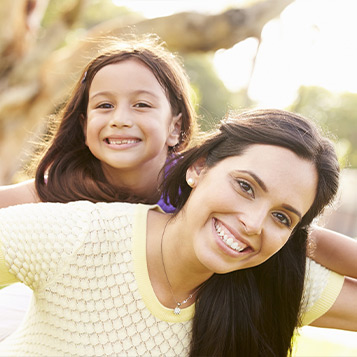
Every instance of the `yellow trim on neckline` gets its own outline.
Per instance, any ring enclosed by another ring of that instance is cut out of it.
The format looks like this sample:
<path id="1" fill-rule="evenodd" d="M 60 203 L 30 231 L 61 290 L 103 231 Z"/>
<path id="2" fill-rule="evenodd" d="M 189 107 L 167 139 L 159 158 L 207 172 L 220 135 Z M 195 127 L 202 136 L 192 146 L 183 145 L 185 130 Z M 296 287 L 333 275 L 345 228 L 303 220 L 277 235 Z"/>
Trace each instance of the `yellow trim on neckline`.
<path id="1" fill-rule="evenodd" d="M 154 316 L 161 320 L 168 322 L 184 322 L 192 319 L 195 311 L 195 303 L 186 308 L 181 309 L 179 316 L 174 314 L 173 309 L 164 307 L 157 298 L 151 284 L 147 268 L 146 249 L 147 221 L 148 211 L 151 209 L 163 212 L 160 207 L 156 205 L 147 206 L 149 205 L 137 204 L 133 225 L 133 252 L 134 272 L 137 282 L 139 292 L 146 306 Z"/>

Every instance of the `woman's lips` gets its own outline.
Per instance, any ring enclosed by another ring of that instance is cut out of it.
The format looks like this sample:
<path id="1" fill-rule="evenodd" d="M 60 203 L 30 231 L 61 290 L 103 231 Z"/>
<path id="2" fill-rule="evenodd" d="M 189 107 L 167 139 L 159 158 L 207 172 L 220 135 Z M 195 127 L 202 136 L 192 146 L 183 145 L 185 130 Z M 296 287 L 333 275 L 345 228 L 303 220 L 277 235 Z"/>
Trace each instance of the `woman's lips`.
<path id="1" fill-rule="evenodd" d="M 231 249 L 235 251 L 240 253 L 241 252 L 252 251 L 252 248 L 242 241 L 235 235 L 234 236 L 227 227 L 223 225 L 224 224 L 216 219 L 214 219 L 214 226 L 216 230 L 217 234 L 225 245 Z"/>

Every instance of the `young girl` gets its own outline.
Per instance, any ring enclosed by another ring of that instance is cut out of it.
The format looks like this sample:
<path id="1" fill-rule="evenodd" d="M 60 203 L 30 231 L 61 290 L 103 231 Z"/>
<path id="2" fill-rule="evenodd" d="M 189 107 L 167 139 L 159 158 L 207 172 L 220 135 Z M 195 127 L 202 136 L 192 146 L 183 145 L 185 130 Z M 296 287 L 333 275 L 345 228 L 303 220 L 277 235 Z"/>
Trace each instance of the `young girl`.
<path id="1" fill-rule="evenodd" d="M 164 184 L 165 196 L 178 208 L 174 215 L 166 214 L 155 206 L 121 203 L 93 203 L 86 201 L 67 203 L 44 203 L 11 207 L 0 211 L 0 232 L 1 249 L 4 259 L 0 267 L 0 283 L 24 282 L 34 290 L 35 296 L 22 328 L 0 344 L 0 355 L 104 355 L 279 356 L 286 356 L 291 349 L 291 339 L 295 329 L 314 309 L 327 320 L 332 312 L 335 322 L 351 319 L 356 323 L 353 303 L 345 304 L 340 312 L 330 308 L 326 301 L 330 283 L 323 274 L 318 285 L 312 286 L 313 294 L 307 293 L 300 312 L 300 304 L 303 291 L 307 229 L 313 219 L 333 198 L 337 191 L 339 171 L 337 158 L 331 143 L 322 137 L 312 125 L 301 117 L 286 112 L 262 110 L 246 113 L 223 123 L 218 131 L 200 145 L 186 152 L 170 170 Z M 328 294 L 336 298 L 340 289 Z"/>
<path id="2" fill-rule="evenodd" d="M 1 191 L 2 207 L 20 203 L 43 201 L 64 202 L 82 199 L 93 201 L 135 201 L 155 203 L 160 199 L 158 185 L 162 179 L 161 170 L 168 156 L 187 147 L 197 128 L 195 112 L 192 105 L 190 88 L 186 74 L 177 59 L 161 45 L 149 39 L 125 42 L 118 40 L 108 47 L 86 66 L 59 118 L 59 126 L 42 159 L 36 169 L 35 189 L 33 180 Z"/>

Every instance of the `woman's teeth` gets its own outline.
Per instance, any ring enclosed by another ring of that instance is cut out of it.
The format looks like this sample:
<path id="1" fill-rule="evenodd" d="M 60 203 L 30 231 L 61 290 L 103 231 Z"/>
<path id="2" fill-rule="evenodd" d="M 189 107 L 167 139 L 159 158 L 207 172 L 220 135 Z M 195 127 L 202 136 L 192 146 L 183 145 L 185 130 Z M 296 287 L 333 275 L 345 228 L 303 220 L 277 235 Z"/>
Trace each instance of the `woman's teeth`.
<path id="1" fill-rule="evenodd" d="M 216 222 L 215 224 L 215 228 L 219 236 L 225 244 L 231 248 L 232 249 L 238 252 L 241 252 L 246 248 L 241 246 L 240 247 L 239 243 L 232 238 L 228 236 L 228 234 L 224 232 L 223 228 Z"/>

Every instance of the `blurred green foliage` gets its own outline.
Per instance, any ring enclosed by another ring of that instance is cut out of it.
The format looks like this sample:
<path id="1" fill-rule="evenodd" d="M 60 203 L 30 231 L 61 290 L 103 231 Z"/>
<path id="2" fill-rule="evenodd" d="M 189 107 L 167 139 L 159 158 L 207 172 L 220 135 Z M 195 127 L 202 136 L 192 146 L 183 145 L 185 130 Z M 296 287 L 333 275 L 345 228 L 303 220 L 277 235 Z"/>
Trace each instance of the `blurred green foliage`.
<path id="1" fill-rule="evenodd" d="M 357 94 L 348 92 L 342 93 L 333 93 L 323 88 L 317 87 L 301 87 L 297 99 L 288 109 L 303 115 L 317 121 L 326 131 L 331 133 L 335 137 L 336 147 L 343 166 L 351 168 L 357 168 Z"/>
<path id="2" fill-rule="evenodd" d="M 322 127 L 325 132 L 335 143 L 342 167 L 357 168 L 357 94 L 348 92 L 344 93 L 333 93 L 323 88 L 317 87 L 306 87 L 302 86 L 299 90 L 297 98 L 287 109 L 303 115 L 315 121 Z M 229 92 L 217 75 L 214 68 L 212 58 L 213 54 L 192 54 L 184 57 L 185 67 L 190 79 L 197 98 L 201 129 L 208 130 L 214 126 L 229 110 L 235 110 L 240 111 L 255 107 L 257 105 L 248 97 L 246 89 L 235 93 Z"/>
<path id="3" fill-rule="evenodd" d="M 227 89 L 222 81 L 218 76 L 214 68 L 212 60 L 214 54 L 191 54 L 184 57 L 185 68 L 189 76 L 192 87 L 196 93 L 197 109 L 199 117 L 200 126 L 202 130 L 206 131 L 210 129 L 231 110 L 242 110 L 253 106 L 253 103 L 248 96 L 245 89 L 239 92 L 233 93 Z"/>
<path id="4" fill-rule="evenodd" d="M 75 27 L 89 28 L 108 20 L 125 16 L 134 13 L 124 6 L 117 6 L 112 1 L 106 0 L 91 0 L 89 1 L 82 1 L 80 4 L 83 8 L 79 10 L 80 15 Z M 56 21 L 59 16 L 66 12 L 72 12 L 78 4 L 78 2 L 74 0 L 50 0 L 42 22 L 42 26 L 46 28 L 52 23 Z"/>

